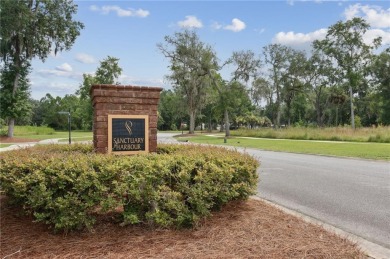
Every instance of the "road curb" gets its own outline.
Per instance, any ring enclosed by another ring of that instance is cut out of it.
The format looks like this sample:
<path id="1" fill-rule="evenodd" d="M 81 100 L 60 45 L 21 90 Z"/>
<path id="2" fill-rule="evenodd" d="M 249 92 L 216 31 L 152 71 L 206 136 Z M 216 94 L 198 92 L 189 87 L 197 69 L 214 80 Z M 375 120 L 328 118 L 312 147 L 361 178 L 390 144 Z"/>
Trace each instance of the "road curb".
<path id="1" fill-rule="evenodd" d="M 293 210 L 287 208 L 272 202 L 264 199 L 257 196 L 251 196 L 250 199 L 258 200 L 266 203 L 279 209 L 288 214 L 298 217 L 306 222 L 321 226 L 326 230 L 335 234 L 341 237 L 349 240 L 354 243 L 356 243 L 361 250 L 363 252 L 371 258 L 380 259 L 390 259 L 390 249 L 384 247 L 374 243 L 355 235 L 338 228 L 306 215 Z"/>

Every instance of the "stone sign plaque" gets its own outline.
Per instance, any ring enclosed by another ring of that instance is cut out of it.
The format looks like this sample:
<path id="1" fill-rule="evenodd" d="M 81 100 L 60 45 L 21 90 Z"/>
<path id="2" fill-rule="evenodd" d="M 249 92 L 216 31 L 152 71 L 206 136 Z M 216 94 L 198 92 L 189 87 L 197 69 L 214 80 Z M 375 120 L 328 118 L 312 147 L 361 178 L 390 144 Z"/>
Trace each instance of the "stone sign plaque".
<path id="1" fill-rule="evenodd" d="M 108 153 L 119 154 L 130 154 L 149 153 L 149 131 L 148 133 L 149 125 L 149 119 L 148 115 L 108 115 Z"/>

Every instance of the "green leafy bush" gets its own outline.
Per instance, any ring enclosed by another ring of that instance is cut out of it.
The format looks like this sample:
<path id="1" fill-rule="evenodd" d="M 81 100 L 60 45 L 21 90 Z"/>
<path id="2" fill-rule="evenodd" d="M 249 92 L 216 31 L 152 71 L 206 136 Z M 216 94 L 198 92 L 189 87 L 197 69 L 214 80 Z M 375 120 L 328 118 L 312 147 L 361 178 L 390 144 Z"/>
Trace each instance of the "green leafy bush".
<path id="1" fill-rule="evenodd" d="M 32 213 L 37 221 L 41 221 L 53 226 L 58 231 L 93 227 L 97 213 L 121 211 L 121 221 L 123 225 L 141 223 L 164 227 L 184 227 L 196 225 L 203 218 L 209 215 L 213 209 L 217 209 L 231 200 L 244 199 L 255 193 L 258 177 L 257 172 L 258 162 L 248 155 L 222 148 L 186 145 L 160 145 L 157 154 L 132 156 L 96 155 L 90 145 L 52 145 L 1 153 L 0 158 L 0 187 L 12 201 L 24 207 L 26 211 Z"/>

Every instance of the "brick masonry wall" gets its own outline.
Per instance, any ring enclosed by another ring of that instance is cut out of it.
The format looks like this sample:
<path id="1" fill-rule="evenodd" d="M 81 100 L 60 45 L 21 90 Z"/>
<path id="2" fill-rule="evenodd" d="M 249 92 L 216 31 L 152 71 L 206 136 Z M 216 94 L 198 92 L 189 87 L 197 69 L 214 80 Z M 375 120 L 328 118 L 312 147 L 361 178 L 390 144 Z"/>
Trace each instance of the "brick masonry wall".
<path id="1" fill-rule="evenodd" d="M 107 153 L 108 145 L 108 115 L 149 115 L 149 152 L 156 152 L 157 148 L 157 125 L 158 117 L 157 113 L 160 94 L 162 88 L 154 87 L 144 87 L 125 85 L 93 85 L 91 88 L 91 92 L 92 104 L 94 108 L 93 137 L 94 149 L 99 153 Z"/>

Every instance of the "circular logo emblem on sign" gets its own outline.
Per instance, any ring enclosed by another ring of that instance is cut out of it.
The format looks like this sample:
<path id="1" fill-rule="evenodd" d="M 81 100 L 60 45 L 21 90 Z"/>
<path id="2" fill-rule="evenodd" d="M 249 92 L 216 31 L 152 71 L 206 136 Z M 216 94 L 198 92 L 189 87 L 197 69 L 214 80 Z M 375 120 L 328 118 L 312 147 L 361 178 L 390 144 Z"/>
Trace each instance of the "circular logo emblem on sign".
<path id="1" fill-rule="evenodd" d="M 129 133 L 129 135 L 132 135 L 132 122 L 130 121 L 126 121 L 125 124 L 125 126 L 127 130 Z"/>

